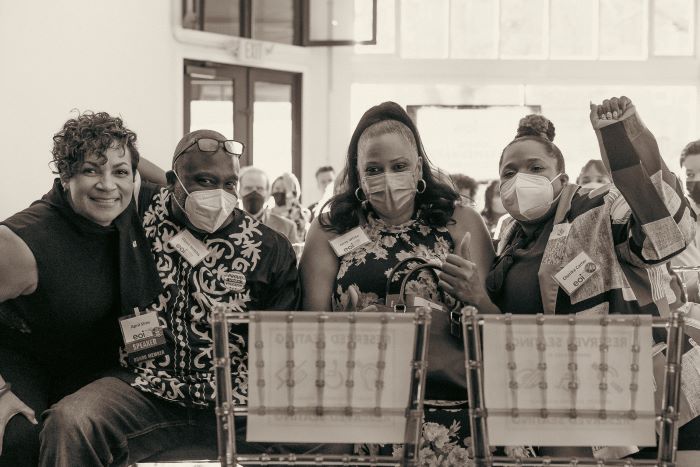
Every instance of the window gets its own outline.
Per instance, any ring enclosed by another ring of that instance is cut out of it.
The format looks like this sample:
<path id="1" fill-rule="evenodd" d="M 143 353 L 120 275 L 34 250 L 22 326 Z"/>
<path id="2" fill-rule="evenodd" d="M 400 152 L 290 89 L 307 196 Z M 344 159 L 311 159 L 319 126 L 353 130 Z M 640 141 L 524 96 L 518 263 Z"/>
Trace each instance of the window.
<path id="1" fill-rule="evenodd" d="M 403 58 L 440 59 L 449 58 L 458 59 L 641 60 L 657 56 L 692 57 L 695 53 L 695 25 L 696 17 L 695 0 L 410 0 L 378 0 L 378 46 L 355 49 L 357 53 L 397 53 Z M 393 39 L 396 44 L 386 44 Z M 384 20 L 393 14 L 395 18 Z"/>
<path id="2" fill-rule="evenodd" d="M 220 34 L 294 45 L 334 45 L 375 44 L 377 27 L 377 0 L 182 0 L 182 24 L 184 28 Z"/>
<path id="3" fill-rule="evenodd" d="M 406 110 L 415 122 L 420 132 L 421 138 L 432 163 L 443 171 L 450 173 L 464 173 L 480 182 L 498 177 L 497 166 L 499 158 L 505 144 L 513 139 L 515 132 L 511 121 L 517 123 L 524 115 L 541 112 L 539 106 L 470 106 L 429 105 L 413 106 L 409 105 Z"/>
<path id="4" fill-rule="evenodd" d="M 183 27 L 202 31 L 267 41 L 290 44 L 299 44 L 301 41 L 299 24 L 301 20 L 299 13 L 299 0 L 183 0 Z"/>

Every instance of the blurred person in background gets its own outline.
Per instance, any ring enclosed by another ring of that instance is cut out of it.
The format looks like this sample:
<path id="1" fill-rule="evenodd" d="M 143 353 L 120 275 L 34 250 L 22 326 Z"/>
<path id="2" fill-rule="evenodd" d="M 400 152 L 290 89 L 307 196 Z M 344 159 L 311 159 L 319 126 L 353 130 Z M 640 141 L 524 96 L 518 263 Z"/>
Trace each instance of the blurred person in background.
<path id="1" fill-rule="evenodd" d="M 311 214 L 308 209 L 302 206 L 300 201 L 301 191 L 299 182 L 296 176 L 291 173 L 284 173 L 272 182 L 271 194 L 275 202 L 272 212 L 280 216 L 288 219 L 295 223 L 297 232 L 297 240 L 302 243 L 305 239 L 306 233 L 311 218 Z"/>
<path id="2" fill-rule="evenodd" d="M 248 212 L 251 216 L 276 231 L 282 234 L 293 244 L 298 242 L 297 229 L 295 223 L 288 219 L 272 212 L 267 203 L 270 197 L 270 183 L 267 175 L 263 170 L 249 165 L 241 170 L 239 182 L 240 184 L 240 193 L 243 209 Z"/>
<path id="3" fill-rule="evenodd" d="M 591 159 L 585 164 L 575 182 L 582 187 L 593 190 L 605 185 L 610 184 L 612 181 L 608 171 L 605 166 L 602 160 L 598 159 Z"/>
<path id="4" fill-rule="evenodd" d="M 315 178 L 317 183 L 317 186 L 321 195 L 322 200 L 326 192 L 327 187 L 332 184 L 336 176 L 335 172 L 332 166 L 322 166 L 317 169 L 315 174 Z M 317 206 L 320 202 L 320 200 L 309 205 L 308 209 L 311 214 L 309 222 L 313 220 Z"/>
<path id="5" fill-rule="evenodd" d="M 681 167 L 685 170 L 686 181 L 685 185 L 690 204 L 697 214 L 700 204 L 700 139 L 687 144 L 681 152 L 680 161 Z M 696 231 L 694 240 L 684 251 L 672 259 L 671 263 L 672 267 L 681 269 L 688 268 L 700 267 L 700 229 L 696 222 Z M 700 302 L 700 296 L 698 280 L 699 272 L 690 270 L 679 272 L 686 286 L 689 298 L 692 302 Z"/>
<path id="6" fill-rule="evenodd" d="M 450 177 L 458 192 L 466 201 L 470 206 L 474 207 L 479 184 L 472 177 L 462 174 L 451 174 Z"/>
<path id="7" fill-rule="evenodd" d="M 507 213 L 501 200 L 500 193 L 500 180 L 493 180 L 488 185 L 485 191 L 484 204 L 484 208 L 481 212 L 481 215 L 485 222 L 487 227 L 491 233 L 493 238 L 497 232 L 498 221 Z"/>

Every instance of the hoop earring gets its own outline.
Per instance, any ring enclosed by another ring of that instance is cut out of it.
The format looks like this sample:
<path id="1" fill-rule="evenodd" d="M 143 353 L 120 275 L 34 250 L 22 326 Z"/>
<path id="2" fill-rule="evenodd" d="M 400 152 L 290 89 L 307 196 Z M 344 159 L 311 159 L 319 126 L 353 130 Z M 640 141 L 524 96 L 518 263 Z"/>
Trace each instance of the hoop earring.
<path id="1" fill-rule="evenodd" d="M 425 192 L 427 188 L 427 183 L 422 178 L 417 182 L 417 193 L 421 194 Z M 420 188 L 418 188 L 420 185 L 422 181 L 422 189 Z"/>
<path id="2" fill-rule="evenodd" d="M 357 187 L 355 191 L 355 196 L 358 201 L 363 202 L 367 201 L 366 196 L 363 200 L 360 196 L 359 193 L 360 193 L 364 194 L 360 187 Z"/>

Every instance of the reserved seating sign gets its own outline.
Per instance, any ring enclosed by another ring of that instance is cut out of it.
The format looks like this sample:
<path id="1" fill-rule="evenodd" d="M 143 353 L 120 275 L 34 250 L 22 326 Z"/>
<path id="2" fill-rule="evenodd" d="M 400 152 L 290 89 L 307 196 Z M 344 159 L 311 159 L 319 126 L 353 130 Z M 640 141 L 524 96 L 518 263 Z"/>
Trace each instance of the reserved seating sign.
<path id="1" fill-rule="evenodd" d="M 485 405 L 488 411 L 488 433 L 490 445 L 602 446 L 655 445 L 654 383 L 652 373 L 652 349 L 651 318 L 647 316 L 570 317 L 566 316 L 505 316 L 484 316 L 483 340 Z"/>
<path id="2" fill-rule="evenodd" d="M 252 441 L 343 443 L 369 442 L 382 443 L 403 442 L 405 436 L 406 410 L 408 404 L 415 329 L 412 314 L 382 313 L 311 313 L 260 312 L 251 316 L 249 332 L 249 360 L 247 440 Z"/>

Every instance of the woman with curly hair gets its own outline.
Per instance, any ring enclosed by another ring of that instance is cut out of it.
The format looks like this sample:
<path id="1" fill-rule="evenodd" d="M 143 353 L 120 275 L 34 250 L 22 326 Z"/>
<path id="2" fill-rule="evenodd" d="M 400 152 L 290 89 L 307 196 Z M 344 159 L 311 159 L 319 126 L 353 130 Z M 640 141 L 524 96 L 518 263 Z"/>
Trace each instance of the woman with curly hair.
<path id="1" fill-rule="evenodd" d="M 40 424 L 36 418 L 53 403 L 98 377 L 100 373 L 118 365 L 117 350 L 120 344 L 118 318 L 135 307 L 151 301 L 160 292 L 160 282 L 134 205 L 134 180 L 139 159 L 135 133 L 124 126 L 122 120 L 104 113 L 86 112 L 66 122 L 53 139 L 53 165 L 58 176 L 49 192 L 26 209 L 0 222 L 0 466 L 37 465 Z"/>
<path id="2" fill-rule="evenodd" d="M 328 201 L 330 212 L 322 212 L 311 225 L 300 264 L 304 310 L 358 310 L 385 303 L 385 286 L 389 272 L 401 261 L 412 256 L 443 264 L 438 283 L 425 270 L 407 285 L 411 293 L 432 301 L 441 301 L 450 307 L 469 302 L 486 310 L 490 307 L 488 299 L 476 302 L 462 292 L 462 285 L 471 279 L 470 274 L 479 274 L 484 278 L 493 258 L 493 249 L 489 235 L 480 216 L 474 209 L 461 203 L 459 194 L 438 173 L 429 160 L 416 127 L 402 107 L 392 102 L 386 102 L 368 110 L 361 118 L 352 136 L 347 153 L 344 176 L 341 181 L 342 191 Z M 426 403 L 425 426 L 432 427 L 438 423 L 455 443 L 452 447 L 464 449 L 463 443 L 468 429 L 466 413 L 462 408 L 465 396 L 459 401 Z M 338 239 L 349 233 L 367 237 L 365 241 L 345 251 L 337 249 Z M 477 270 L 466 271 L 462 268 L 470 251 Z M 390 293 L 397 293 L 399 280 L 394 282 Z M 422 452 L 422 458 L 430 457 L 427 452 Z M 428 387 L 435 383 L 428 377 Z"/>

